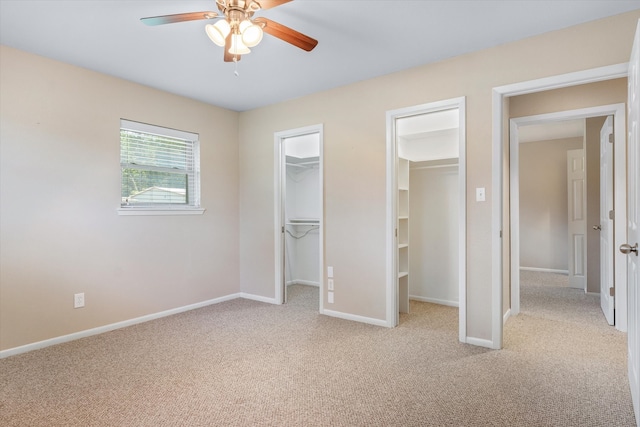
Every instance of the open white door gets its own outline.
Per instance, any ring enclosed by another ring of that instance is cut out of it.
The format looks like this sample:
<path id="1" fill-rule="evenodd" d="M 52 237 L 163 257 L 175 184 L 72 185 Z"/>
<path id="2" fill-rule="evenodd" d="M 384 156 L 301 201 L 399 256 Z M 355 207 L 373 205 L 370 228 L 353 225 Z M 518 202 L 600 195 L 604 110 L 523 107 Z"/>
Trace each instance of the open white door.
<path id="1" fill-rule="evenodd" d="M 628 160 L 627 169 L 628 191 L 627 243 L 620 247 L 621 252 L 627 253 L 627 266 L 628 274 L 627 278 L 628 292 L 628 372 L 633 404 L 637 425 L 640 426 L 640 332 L 638 312 L 640 308 L 640 296 L 639 292 L 640 278 L 640 263 L 638 255 L 638 243 L 640 239 L 640 174 L 637 170 L 640 166 L 640 44 L 640 21 L 638 21 L 629 67 L 628 80 L 629 91 L 628 96 Z"/>
<path id="2" fill-rule="evenodd" d="M 609 325 L 614 325 L 614 298 L 611 294 L 610 288 L 614 288 L 614 260 L 613 253 L 614 223 L 611 214 L 614 208 L 613 185 L 613 117 L 608 116 L 600 132 L 600 291 L 601 307 Z"/>
<path id="3" fill-rule="evenodd" d="M 585 155 L 583 149 L 567 151 L 567 173 L 568 195 L 568 246 L 569 252 L 568 256 L 569 266 L 569 286 L 586 290 L 586 186 Z"/>

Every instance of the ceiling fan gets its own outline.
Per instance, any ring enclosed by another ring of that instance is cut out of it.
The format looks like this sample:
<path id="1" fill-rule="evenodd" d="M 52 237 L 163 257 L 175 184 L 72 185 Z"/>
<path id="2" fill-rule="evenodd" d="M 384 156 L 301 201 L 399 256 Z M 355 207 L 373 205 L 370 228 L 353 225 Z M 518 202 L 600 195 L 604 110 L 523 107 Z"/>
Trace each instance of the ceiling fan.
<path id="1" fill-rule="evenodd" d="M 254 47 L 262 40 L 263 32 L 282 40 L 306 51 L 311 51 L 317 45 L 318 41 L 288 27 L 263 17 L 253 18 L 254 13 L 260 10 L 270 9 L 294 0 L 215 0 L 220 13 L 212 11 L 196 12 L 141 18 L 142 23 L 151 26 L 188 21 L 217 19 L 216 24 L 206 24 L 205 30 L 210 39 L 219 46 L 224 46 L 224 62 L 236 62 L 241 59 L 241 55 L 249 53 L 250 47 Z"/>

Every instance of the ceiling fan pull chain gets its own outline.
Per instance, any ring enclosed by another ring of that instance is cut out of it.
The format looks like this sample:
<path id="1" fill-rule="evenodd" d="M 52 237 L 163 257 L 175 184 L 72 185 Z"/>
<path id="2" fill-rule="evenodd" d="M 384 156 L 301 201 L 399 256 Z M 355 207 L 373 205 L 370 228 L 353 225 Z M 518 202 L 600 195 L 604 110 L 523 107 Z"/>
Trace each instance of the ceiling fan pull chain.
<path id="1" fill-rule="evenodd" d="M 234 56 L 233 60 L 235 64 L 235 68 L 234 75 L 237 77 L 239 77 L 238 67 L 238 63 L 237 56 L 238 55 Z"/>

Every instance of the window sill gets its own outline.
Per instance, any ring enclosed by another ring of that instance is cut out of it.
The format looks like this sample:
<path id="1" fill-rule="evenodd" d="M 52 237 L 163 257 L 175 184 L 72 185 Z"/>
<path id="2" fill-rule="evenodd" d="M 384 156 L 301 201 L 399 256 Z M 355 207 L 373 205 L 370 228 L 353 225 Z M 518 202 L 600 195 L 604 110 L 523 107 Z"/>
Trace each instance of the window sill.
<path id="1" fill-rule="evenodd" d="M 175 208 L 171 209 L 155 208 L 118 208 L 117 211 L 118 215 L 129 216 L 147 216 L 170 215 L 202 215 L 206 209 L 200 208 Z"/>

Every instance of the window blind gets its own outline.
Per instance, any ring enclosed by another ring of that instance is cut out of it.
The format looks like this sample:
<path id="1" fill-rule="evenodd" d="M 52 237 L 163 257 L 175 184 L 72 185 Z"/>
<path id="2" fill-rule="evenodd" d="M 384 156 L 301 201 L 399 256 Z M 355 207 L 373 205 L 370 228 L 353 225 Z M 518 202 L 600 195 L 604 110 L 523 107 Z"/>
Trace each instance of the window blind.
<path id="1" fill-rule="evenodd" d="M 180 206 L 199 207 L 199 176 L 198 135 L 166 128 L 134 122 L 122 120 L 120 132 L 121 146 L 121 185 L 122 207 L 149 206 Z"/>

